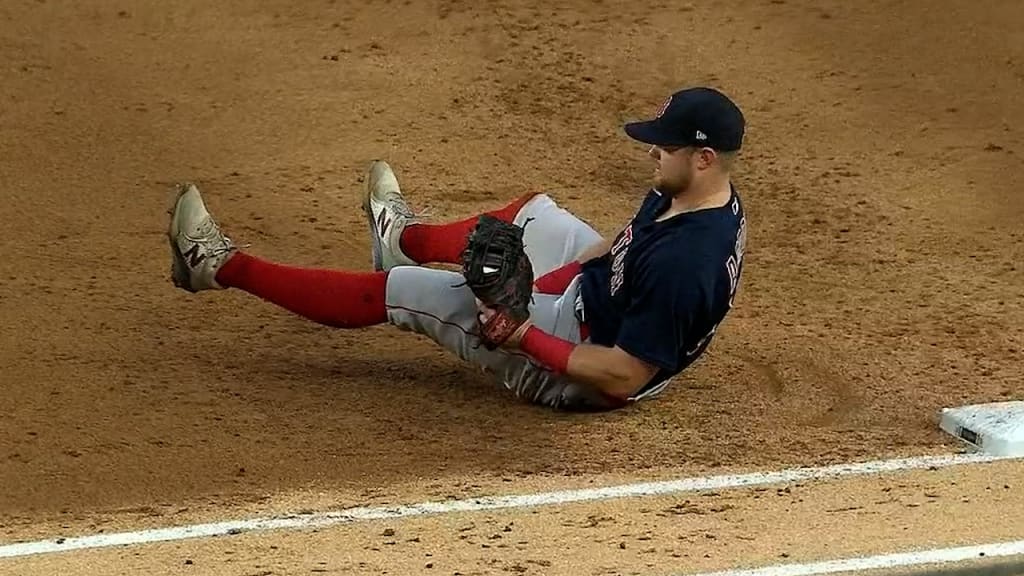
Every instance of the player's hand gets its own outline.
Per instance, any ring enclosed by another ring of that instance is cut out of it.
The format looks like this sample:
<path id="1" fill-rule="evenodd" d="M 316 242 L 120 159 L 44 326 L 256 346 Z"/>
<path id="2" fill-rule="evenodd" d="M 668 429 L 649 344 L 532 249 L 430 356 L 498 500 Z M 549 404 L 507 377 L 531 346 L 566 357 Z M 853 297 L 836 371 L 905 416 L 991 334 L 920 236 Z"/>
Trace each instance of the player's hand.
<path id="1" fill-rule="evenodd" d="M 531 320 L 527 319 L 509 336 L 501 346 L 502 348 L 513 349 L 517 349 L 522 339 L 526 332 L 532 324 Z M 478 314 L 478 321 L 483 325 L 490 321 L 497 313 L 497 311 L 477 300 Z"/>

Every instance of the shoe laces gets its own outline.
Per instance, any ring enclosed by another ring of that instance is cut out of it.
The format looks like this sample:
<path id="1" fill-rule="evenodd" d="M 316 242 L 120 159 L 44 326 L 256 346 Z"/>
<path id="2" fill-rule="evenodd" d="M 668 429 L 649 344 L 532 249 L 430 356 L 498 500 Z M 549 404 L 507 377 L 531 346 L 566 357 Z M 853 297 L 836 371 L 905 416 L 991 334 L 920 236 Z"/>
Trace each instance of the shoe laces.
<path id="1" fill-rule="evenodd" d="M 201 245 L 210 256 L 215 256 L 229 252 L 235 248 L 234 244 L 231 239 L 222 232 L 212 217 L 206 217 L 199 225 L 196 230 L 197 234 L 193 241 Z"/>
<path id="2" fill-rule="evenodd" d="M 385 197 L 387 204 L 396 214 L 410 221 L 419 221 L 425 218 L 429 217 L 429 210 L 425 210 L 419 213 L 414 212 L 408 204 L 403 195 L 398 192 L 388 192 Z"/>

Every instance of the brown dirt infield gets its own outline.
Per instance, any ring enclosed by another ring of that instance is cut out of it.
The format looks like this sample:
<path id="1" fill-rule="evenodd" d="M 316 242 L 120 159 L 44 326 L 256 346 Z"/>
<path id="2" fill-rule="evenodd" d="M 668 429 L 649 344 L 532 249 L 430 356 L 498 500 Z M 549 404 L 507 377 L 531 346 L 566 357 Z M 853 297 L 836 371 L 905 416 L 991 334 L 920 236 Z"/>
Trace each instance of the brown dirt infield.
<path id="1" fill-rule="evenodd" d="M 0 522 L 11 540 L 43 523 L 85 525 L 91 517 L 190 507 L 239 508 L 300 491 L 343 494 L 355 501 L 429 478 L 441 493 L 479 482 L 608 474 L 651 476 L 779 467 L 948 451 L 951 445 L 936 427 L 936 411 L 948 405 L 1024 398 L 1020 372 L 1024 355 L 1024 199 L 1018 191 L 1024 172 L 1024 45 L 1019 2 L 758 0 L 737 2 L 511 1 L 133 2 L 10 0 L 0 5 L 0 211 L 0 348 L 3 357 L 0 438 Z M 171 182 L 196 180 L 222 226 L 257 255 L 299 265 L 368 269 L 370 252 L 358 200 L 362 173 L 373 157 L 392 161 L 410 198 L 443 219 L 467 216 L 529 191 L 543 190 L 604 233 L 613 234 L 635 209 L 651 170 L 644 150 L 621 134 L 621 122 L 652 114 L 671 91 L 688 84 L 717 85 L 738 100 L 750 124 L 736 183 L 746 203 L 750 228 L 745 274 L 736 305 L 707 356 L 656 399 L 610 415 L 564 415 L 522 404 L 424 339 L 386 327 L 346 333 L 312 324 L 239 292 L 187 295 L 170 285 L 164 229 Z"/>

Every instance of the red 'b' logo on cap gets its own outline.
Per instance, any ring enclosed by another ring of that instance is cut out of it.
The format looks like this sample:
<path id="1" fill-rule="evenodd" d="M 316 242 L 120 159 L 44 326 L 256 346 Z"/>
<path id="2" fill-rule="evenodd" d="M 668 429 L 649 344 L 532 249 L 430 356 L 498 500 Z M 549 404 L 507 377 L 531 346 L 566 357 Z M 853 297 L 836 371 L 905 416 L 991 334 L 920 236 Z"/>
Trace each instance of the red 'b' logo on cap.
<path id="1" fill-rule="evenodd" d="M 661 107 L 656 116 L 656 118 L 660 118 L 665 112 L 670 105 L 672 101 L 672 97 L 670 96 L 664 103 Z"/>

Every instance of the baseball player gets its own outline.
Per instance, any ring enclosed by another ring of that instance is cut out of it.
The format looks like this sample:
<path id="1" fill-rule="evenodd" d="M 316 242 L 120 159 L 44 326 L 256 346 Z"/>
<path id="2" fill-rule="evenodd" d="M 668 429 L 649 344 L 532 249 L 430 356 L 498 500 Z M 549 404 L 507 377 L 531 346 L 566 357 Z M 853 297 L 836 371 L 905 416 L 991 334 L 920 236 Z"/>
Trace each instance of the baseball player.
<path id="1" fill-rule="evenodd" d="M 728 97 L 713 88 L 696 87 L 675 92 L 652 120 L 625 124 L 626 135 L 647 145 L 656 165 L 652 185 L 633 217 L 613 239 L 607 240 L 544 194 L 529 194 L 486 215 L 494 220 L 518 226 L 532 289 L 523 318 L 510 322 L 494 304 L 478 299 L 465 274 L 421 266 L 430 263 L 465 264 L 471 250 L 468 239 L 484 218 L 437 224 L 424 224 L 405 202 L 397 178 L 387 163 L 376 160 L 369 169 L 363 205 L 371 234 L 372 273 L 295 267 L 268 261 L 239 250 L 214 221 L 194 184 L 180 185 L 169 225 L 173 284 L 189 292 L 231 288 L 240 289 L 321 324 L 342 328 L 357 328 L 386 323 L 427 336 L 464 360 L 478 365 L 521 398 L 557 409 L 580 411 L 610 410 L 661 392 L 672 377 L 693 363 L 707 348 L 733 303 L 741 275 L 746 239 L 746 223 L 740 199 L 729 173 L 744 136 L 744 115 Z M 481 347 L 480 328 L 502 318 L 500 339 Z"/>

